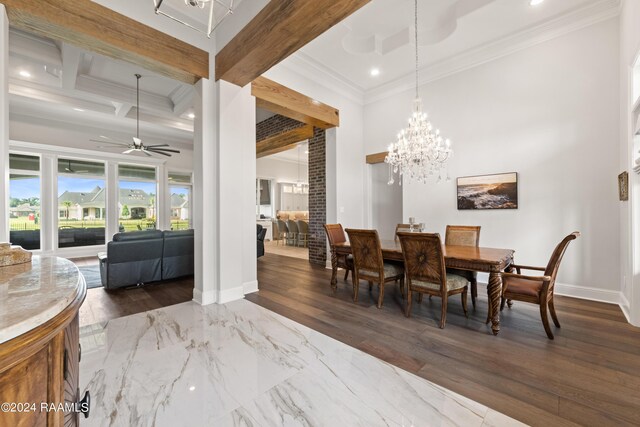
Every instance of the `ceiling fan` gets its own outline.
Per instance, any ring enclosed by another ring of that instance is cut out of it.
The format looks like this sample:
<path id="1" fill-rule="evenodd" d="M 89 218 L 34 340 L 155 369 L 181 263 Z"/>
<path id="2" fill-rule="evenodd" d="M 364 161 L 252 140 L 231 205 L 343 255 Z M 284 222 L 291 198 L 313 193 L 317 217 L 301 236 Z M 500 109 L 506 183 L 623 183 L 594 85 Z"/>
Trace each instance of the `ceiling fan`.
<path id="1" fill-rule="evenodd" d="M 91 141 L 106 145 L 100 145 L 96 148 L 111 149 L 121 149 L 126 148 L 121 154 L 129 154 L 135 152 L 140 152 L 150 157 L 155 154 L 171 157 L 171 153 L 180 153 L 180 151 L 175 149 L 171 149 L 169 144 L 165 144 L 145 145 L 140 138 L 139 132 L 140 122 L 139 116 L 140 108 L 140 92 L 139 83 L 142 76 L 139 74 L 135 74 L 136 80 L 136 136 L 132 138 L 132 143 L 128 143 L 121 141 L 114 140 L 105 136 L 101 136 L 102 140 L 96 140 L 92 139 Z"/>
<path id="2" fill-rule="evenodd" d="M 76 170 L 72 169 L 71 162 L 70 158 L 68 161 L 68 165 L 64 168 L 65 172 L 74 173 L 87 173 L 90 171 L 86 170 Z"/>

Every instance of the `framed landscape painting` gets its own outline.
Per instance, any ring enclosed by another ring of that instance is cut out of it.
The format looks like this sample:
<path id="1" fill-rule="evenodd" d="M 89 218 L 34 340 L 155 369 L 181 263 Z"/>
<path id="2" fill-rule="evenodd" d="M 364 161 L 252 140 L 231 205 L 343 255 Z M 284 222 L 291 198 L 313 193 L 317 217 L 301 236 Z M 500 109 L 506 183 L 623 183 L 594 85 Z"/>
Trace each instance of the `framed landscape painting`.
<path id="1" fill-rule="evenodd" d="M 517 172 L 499 174 L 464 177 L 457 178 L 457 204 L 459 210 L 500 209 L 518 209 L 518 197 Z"/>

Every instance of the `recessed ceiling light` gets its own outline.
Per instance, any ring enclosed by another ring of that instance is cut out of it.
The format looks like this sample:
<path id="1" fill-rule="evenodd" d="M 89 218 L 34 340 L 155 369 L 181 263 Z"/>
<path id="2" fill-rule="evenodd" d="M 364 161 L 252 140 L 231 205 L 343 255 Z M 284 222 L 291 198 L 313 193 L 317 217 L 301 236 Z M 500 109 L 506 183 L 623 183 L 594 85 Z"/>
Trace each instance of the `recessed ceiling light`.
<path id="1" fill-rule="evenodd" d="M 370 71 L 370 75 L 374 77 L 379 75 L 380 74 L 380 70 L 377 68 L 372 68 Z"/>
<path id="2" fill-rule="evenodd" d="M 190 386 L 189 389 L 189 391 L 193 391 L 197 388 L 194 386 Z"/>
<path id="3" fill-rule="evenodd" d="M 86 110 L 79 108 L 73 108 L 74 111 L 80 112 L 84 112 Z"/>
<path id="4" fill-rule="evenodd" d="M 188 116 L 189 119 L 193 119 L 195 118 L 195 114 L 193 113 L 189 113 Z"/>
<path id="5" fill-rule="evenodd" d="M 30 78 L 31 77 L 31 73 L 30 72 L 25 70 L 21 70 L 20 72 L 19 70 L 19 75 L 22 77 L 26 78 Z"/>
<path id="6" fill-rule="evenodd" d="M 529 2 L 530 6 L 536 6 L 542 3 L 543 3 L 544 0 L 530 0 Z"/>

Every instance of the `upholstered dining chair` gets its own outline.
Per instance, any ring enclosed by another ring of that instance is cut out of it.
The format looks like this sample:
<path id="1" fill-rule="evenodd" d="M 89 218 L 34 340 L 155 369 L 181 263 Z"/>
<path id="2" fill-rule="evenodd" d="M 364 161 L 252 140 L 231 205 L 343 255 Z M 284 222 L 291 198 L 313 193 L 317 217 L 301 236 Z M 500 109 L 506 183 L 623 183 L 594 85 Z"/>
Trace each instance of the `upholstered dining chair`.
<path id="1" fill-rule="evenodd" d="M 410 231 L 411 227 L 411 225 L 409 224 L 397 224 L 396 229 L 395 227 L 394 241 L 397 242 L 399 241 L 397 233 L 400 231 Z"/>
<path id="2" fill-rule="evenodd" d="M 549 339 L 555 339 L 549 324 L 547 312 L 549 311 L 556 327 L 560 328 L 560 324 L 557 317 L 554 304 L 554 287 L 557 274 L 561 261 L 570 242 L 580 236 L 580 232 L 573 232 L 567 236 L 556 246 L 546 267 L 537 267 L 518 265 L 515 264 L 511 265 L 511 270 L 515 269 L 517 273 L 509 272 L 501 273 L 503 285 L 502 290 L 501 310 L 504 309 L 505 301 L 515 300 L 537 304 L 540 306 L 540 312 L 543 325 L 546 333 Z M 543 276 L 530 276 L 521 274 L 521 270 L 543 271 Z"/>
<path id="3" fill-rule="evenodd" d="M 287 231 L 286 243 L 289 245 L 297 246 L 298 242 L 298 227 L 295 221 L 290 219 L 286 222 L 288 233 Z"/>
<path id="4" fill-rule="evenodd" d="M 284 244 L 286 244 L 286 240 L 288 231 L 287 226 L 284 220 L 278 218 L 277 223 L 278 235 L 279 239 L 283 241 Z"/>
<path id="5" fill-rule="evenodd" d="M 367 280 L 369 284 L 370 291 L 374 282 L 379 284 L 379 294 L 377 306 L 380 310 L 383 304 L 385 283 L 399 280 L 400 291 L 404 296 L 404 268 L 400 264 L 384 262 L 381 246 L 378 234 L 376 230 L 368 230 L 346 229 L 349 238 L 354 264 L 353 296 L 354 302 L 357 302 L 359 291 L 359 280 Z"/>
<path id="6" fill-rule="evenodd" d="M 336 244 L 345 243 L 347 240 L 344 230 L 341 224 L 325 224 L 324 227 L 333 257 L 334 247 Z M 345 269 L 344 281 L 348 279 L 349 272 L 353 270 L 353 256 L 351 255 L 343 256 L 345 255 L 338 255 L 336 259 L 338 268 L 342 268 Z M 352 282 L 353 280 L 353 274 L 352 276 Z"/>
<path id="7" fill-rule="evenodd" d="M 309 229 L 309 227 L 308 222 L 301 220 L 296 220 L 296 222 L 298 229 L 298 246 L 308 247 Z"/>
<path id="8" fill-rule="evenodd" d="M 447 225 L 445 236 L 445 245 L 468 246 L 473 246 L 478 247 L 481 227 L 475 226 Z M 477 288 L 477 272 L 464 270 L 452 269 L 447 269 L 448 273 L 456 274 L 467 278 L 471 285 L 471 293 L 472 305 L 474 309 L 476 308 Z"/>
<path id="9" fill-rule="evenodd" d="M 467 317 L 467 301 L 468 281 L 465 277 L 447 272 L 446 270 L 441 240 L 439 233 L 415 233 L 399 232 L 398 235 L 401 245 L 404 258 L 407 281 L 407 298 L 405 316 L 411 317 L 412 293 L 416 292 L 442 298 L 442 307 L 440 328 L 444 328 L 446 323 L 448 297 L 457 294 L 461 294 L 464 313 Z"/>

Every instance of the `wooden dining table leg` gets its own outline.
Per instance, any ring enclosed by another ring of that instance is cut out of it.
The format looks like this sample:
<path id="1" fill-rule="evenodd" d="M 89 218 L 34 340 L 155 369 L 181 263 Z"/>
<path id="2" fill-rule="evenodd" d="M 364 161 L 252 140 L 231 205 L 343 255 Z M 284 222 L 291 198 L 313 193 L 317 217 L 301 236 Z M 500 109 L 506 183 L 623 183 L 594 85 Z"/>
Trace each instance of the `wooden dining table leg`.
<path id="1" fill-rule="evenodd" d="M 332 267 L 331 286 L 333 294 L 335 295 L 337 291 L 337 274 L 338 268 L 337 255 L 335 251 L 331 251 L 331 263 Z"/>
<path id="2" fill-rule="evenodd" d="M 488 287 L 487 288 L 489 307 L 489 313 L 487 323 L 491 322 L 492 334 L 497 335 L 500 329 L 500 309 L 499 311 L 502 286 L 500 272 L 492 270 L 489 275 Z"/>

